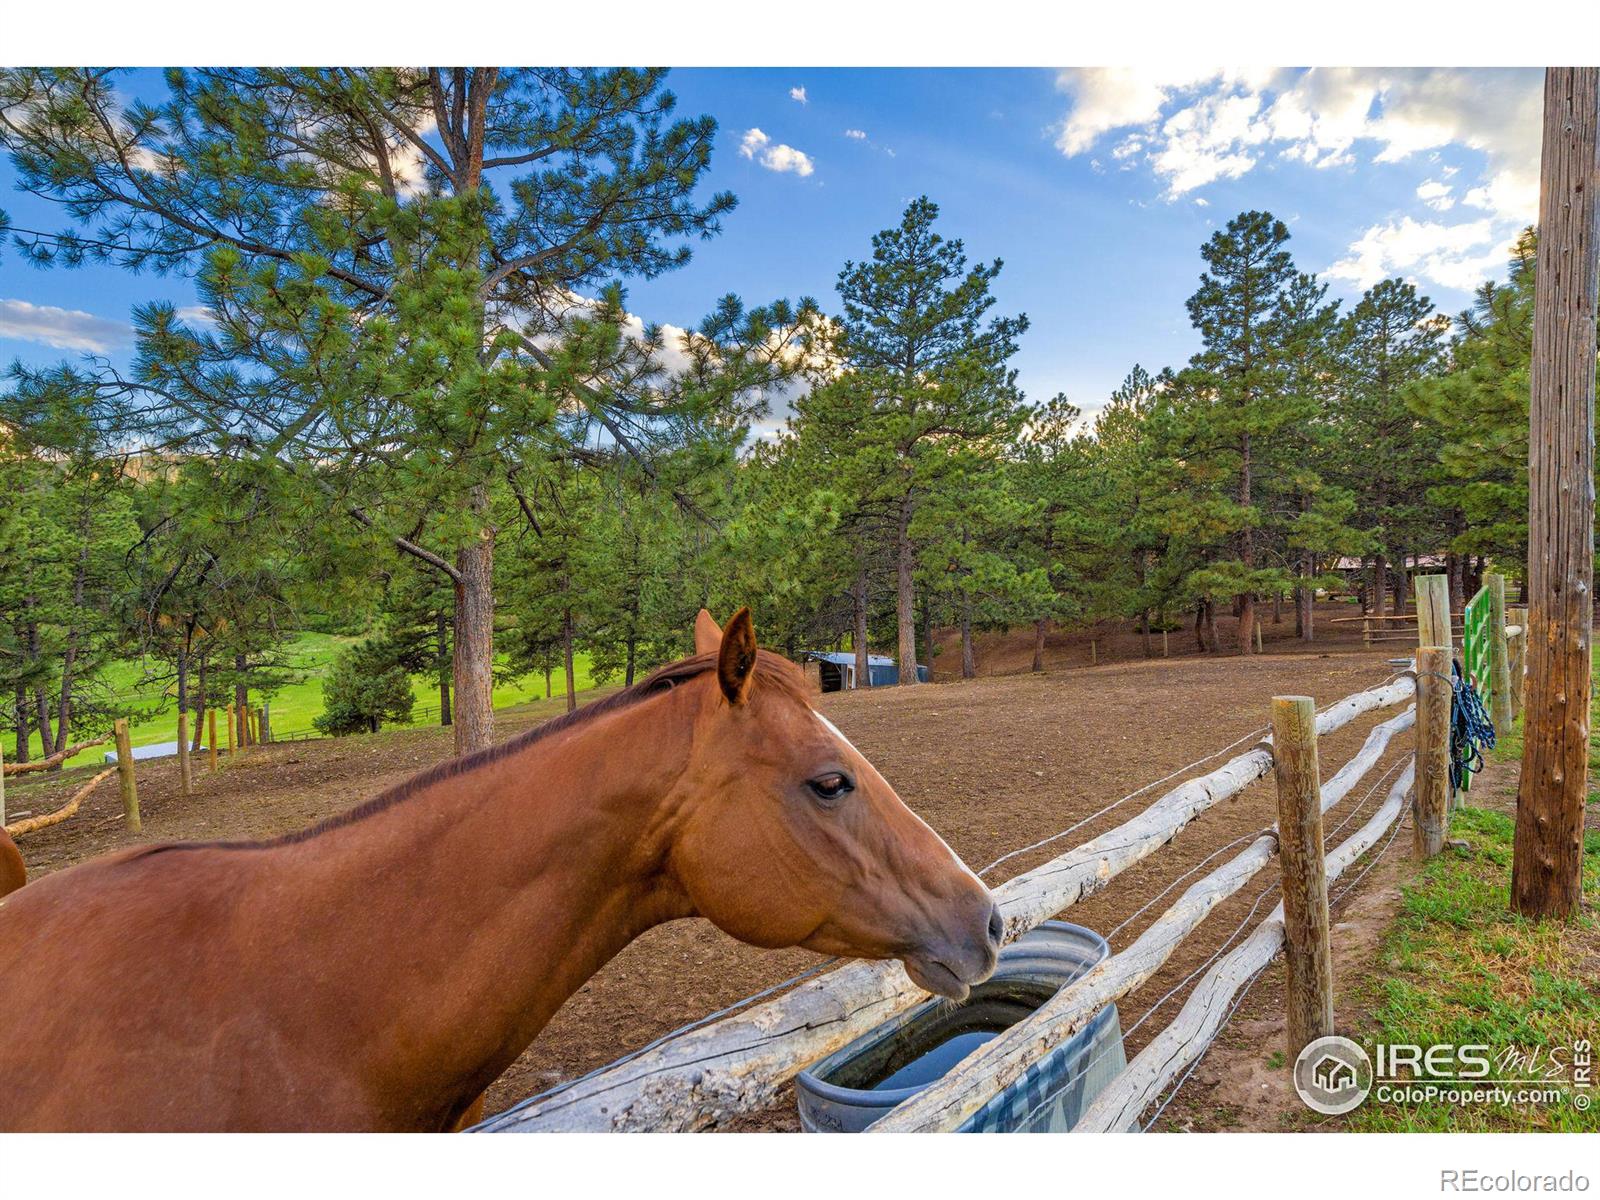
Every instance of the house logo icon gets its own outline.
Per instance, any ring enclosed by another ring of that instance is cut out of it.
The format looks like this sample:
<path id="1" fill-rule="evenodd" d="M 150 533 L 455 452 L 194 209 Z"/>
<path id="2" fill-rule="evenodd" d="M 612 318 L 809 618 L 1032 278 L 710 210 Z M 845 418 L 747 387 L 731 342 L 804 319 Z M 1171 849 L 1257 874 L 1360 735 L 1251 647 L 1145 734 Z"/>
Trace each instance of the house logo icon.
<path id="1" fill-rule="evenodd" d="M 1306 1045 L 1297 1058 L 1293 1070 L 1294 1085 L 1303 1102 L 1314 1111 L 1327 1115 L 1339 1115 L 1351 1111 L 1363 1102 L 1371 1088 L 1373 1073 L 1370 1060 L 1363 1048 L 1350 1039 L 1335 1035 L 1316 1039 Z"/>

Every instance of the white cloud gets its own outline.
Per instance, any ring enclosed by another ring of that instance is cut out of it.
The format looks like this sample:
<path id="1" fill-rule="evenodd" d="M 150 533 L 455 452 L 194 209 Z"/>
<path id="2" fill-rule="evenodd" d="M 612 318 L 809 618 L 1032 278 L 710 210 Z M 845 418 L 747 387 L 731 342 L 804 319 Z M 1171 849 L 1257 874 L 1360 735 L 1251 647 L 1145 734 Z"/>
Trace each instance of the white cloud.
<path id="1" fill-rule="evenodd" d="M 1452 193 L 1451 185 L 1435 180 L 1428 180 L 1417 187 L 1416 194 L 1427 206 L 1438 211 L 1447 211 L 1455 205 L 1456 200 Z"/>
<path id="2" fill-rule="evenodd" d="M 865 131 L 855 128 L 845 129 L 843 136 L 850 139 L 863 141 L 868 140 L 868 135 Z"/>
<path id="3" fill-rule="evenodd" d="M 1369 227 L 1351 247 L 1346 257 L 1327 267 L 1326 274 L 1364 289 L 1396 274 L 1461 290 L 1472 290 L 1486 278 L 1503 271 L 1512 238 L 1496 234 L 1495 224 L 1487 218 L 1450 225 L 1403 216 L 1397 220 Z"/>
<path id="4" fill-rule="evenodd" d="M 814 170 L 814 161 L 806 153 L 786 144 L 781 143 L 773 144 L 769 136 L 759 128 L 750 128 L 742 137 L 739 154 L 759 163 L 764 168 L 780 173 L 791 172 L 803 177 L 810 176 Z"/>
<path id="5" fill-rule="evenodd" d="M 0 337 L 36 343 L 57 349 L 104 353 L 131 340 L 131 330 L 126 323 L 96 316 L 83 311 L 36 305 L 22 300 L 0 298 Z"/>
<path id="6" fill-rule="evenodd" d="M 808 104 L 808 99 L 805 87 L 801 86 L 799 87 L 792 87 L 789 91 L 789 95 L 791 99 L 803 105 Z"/>
<path id="7" fill-rule="evenodd" d="M 1537 70 L 1320 68 L 1304 71 L 1253 72 L 1119 69 L 1062 71 L 1056 85 L 1072 98 L 1055 140 L 1062 153 L 1074 157 L 1109 141 L 1111 157 L 1123 171 L 1144 167 L 1154 172 L 1169 203 L 1219 180 L 1244 176 L 1266 161 L 1285 160 L 1325 169 L 1371 164 L 1420 163 L 1414 211 L 1396 211 L 1365 229 L 1327 273 L 1363 287 L 1396 272 L 1446 287 L 1467 290 L 1504 269 L 1504 252 L 1519 229 L 1536 219 L 1542 74 Z M 1467 163 L 1441 161 L 1446 150 L 1473 154 Z M 1457 219 L 1452 225 L 1429 215 L 1447 212 Z"/>
<path id="8" fill-rule="evenodd" d="M 1455 145 L 1484 155 L 1487 189 L 1477 197 L 1502 220 L 1534 220 L 1539 142 L 1540 82 L 1537 70 L 1319 68 L 1303 72 L 1167 71 L 1118 68 L 1060 72 L 1057 83 L 1073 100 L 1058 132 L 1056 144 L 1068 157 L 1084 153 L 1108 133 L 1122 135 L 1113 156 L 1148 162 L 1166 185 L 1169 200 L 1218 178 L 1237 177 L 1272 154 L 1322 168 L 1351 164 L 1363 142 L 1370 144 L 1371 162 L 1398 163 L 1424 151 Z"/>

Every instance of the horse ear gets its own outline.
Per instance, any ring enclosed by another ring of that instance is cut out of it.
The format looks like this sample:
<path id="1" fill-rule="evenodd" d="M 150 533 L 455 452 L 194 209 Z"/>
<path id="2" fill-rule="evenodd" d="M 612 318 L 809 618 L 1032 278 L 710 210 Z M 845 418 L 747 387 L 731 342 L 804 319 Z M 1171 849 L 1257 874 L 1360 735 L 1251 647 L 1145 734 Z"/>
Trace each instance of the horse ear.
<path id="1" fill-rule="evenodd" d="M 696 654 L 707 654 L 717 651 L 722 642 L 723 633 L 709 612 L 703 607 L 696 617 L 694 631 L 694 645 Z"/>
<path id="2" fill-rule="evenodd" d="M 718 679 L 723 692 L 731 704 L 740 705 L 747 699 L 752 685 L 757 652 L 752 620 L 748 607 L 743 607 L 736 613 L 722 632 L 718 663 Z"/>

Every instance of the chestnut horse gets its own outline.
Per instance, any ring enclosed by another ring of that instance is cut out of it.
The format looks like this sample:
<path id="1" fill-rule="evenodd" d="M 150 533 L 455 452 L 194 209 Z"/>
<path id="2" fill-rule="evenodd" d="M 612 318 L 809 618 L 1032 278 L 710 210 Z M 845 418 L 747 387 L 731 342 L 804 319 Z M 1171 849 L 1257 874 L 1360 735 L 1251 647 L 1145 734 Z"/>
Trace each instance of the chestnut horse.
<path id="1" fill-rule="evenodd" d="M 920 986 L 958 1000 L 994 969 L 1002 923 L 987 889 L 831 724 L 811 709 L 798 667 L 757 647 L 747 609 L 720 631 L 704 611 L 696 625 L 697 655 L 661 669 L 640 684 L 492 748 L 434 768 L 331 821 L 269 842 L 160 844 L 114 854 L 41 879 L 0 902 L 0 1130 L 451 1130 L 577 988 L 640 932 L 668 920 L 699 915 L 746 943 L 901 961 Z"/>
<path id="2" fill-rule="evenodd" d="M 22 887 L 26 880 L 26 870 L 24 862 L 15 844 L 3 826 L 0 826 L 0 898 Z"/>

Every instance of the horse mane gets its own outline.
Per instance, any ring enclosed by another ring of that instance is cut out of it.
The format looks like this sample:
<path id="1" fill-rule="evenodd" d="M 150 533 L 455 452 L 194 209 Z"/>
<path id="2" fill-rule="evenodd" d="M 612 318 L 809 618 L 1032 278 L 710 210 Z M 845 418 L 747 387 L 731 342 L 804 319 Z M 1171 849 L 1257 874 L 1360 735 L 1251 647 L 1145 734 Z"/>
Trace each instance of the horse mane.
<path id="1" fill-rule="evenodd" d="M 149 846 L 129 857 L 140 857 L 171 850 L 196 849 L 264 849 L 301 843 L 383 812 L 445 781 L 465 775 L 519 753 L 540 742 L 668 692 L 680 684 L 716 670 L 717 654 L 710 653 L 692 656 L 661 667 L 639 683 L 537 725 L 501 743 L 428 767 L 376 796 L 345 811 L 298 830 L 267 839 L 168 842 Z M 805 701 L 799 670 L 788 658 L 763 650 L 757 650 L 756 676 Z"/>

